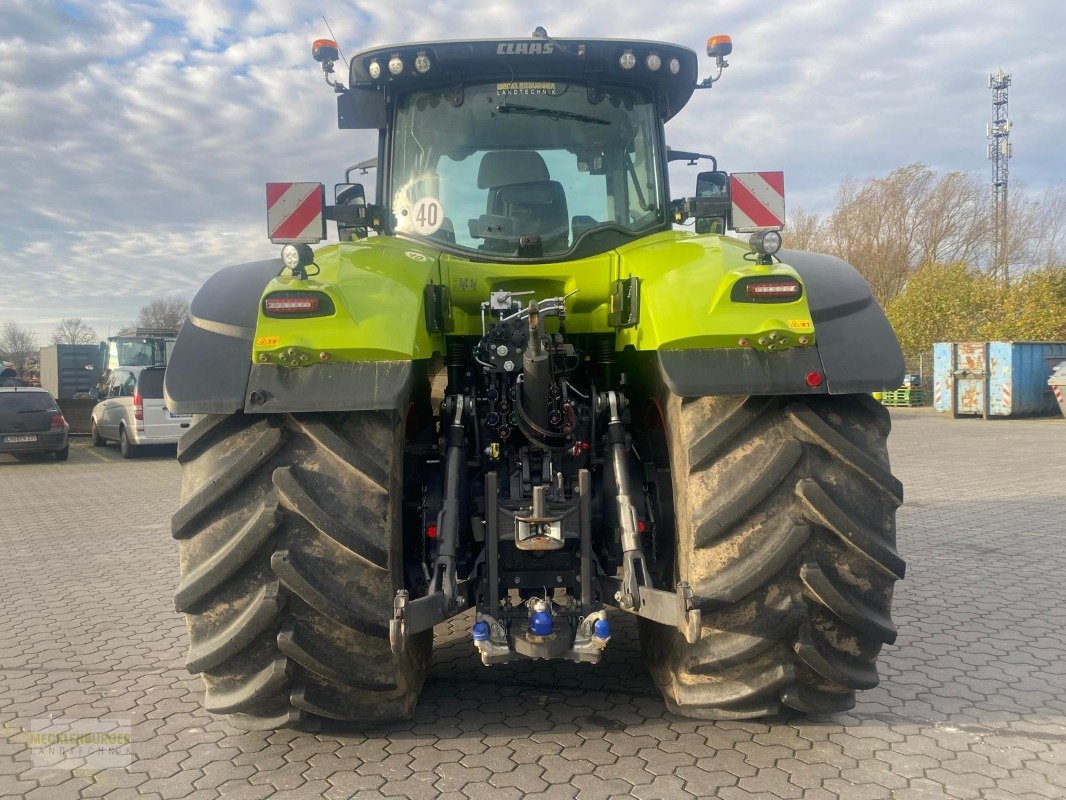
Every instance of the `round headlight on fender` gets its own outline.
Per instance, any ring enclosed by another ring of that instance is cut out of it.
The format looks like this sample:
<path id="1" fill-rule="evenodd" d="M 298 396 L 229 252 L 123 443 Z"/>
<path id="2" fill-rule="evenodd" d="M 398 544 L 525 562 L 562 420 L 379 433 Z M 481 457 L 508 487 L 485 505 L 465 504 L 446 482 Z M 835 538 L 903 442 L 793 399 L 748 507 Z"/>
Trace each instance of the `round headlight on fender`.
<path id="1" fill-rule="evenodd" d="M 281 252 L 281 257 L 284 267 L 289 270 L 295 272 L 310 264 L 314 261 L 314 254 L 312 248 L 306 244 L 294 244 L 290 243 L 283 246 Z"/>
<path id="2" fill-rule="evenodd" d="M 771 256 L 777 253 L 781 249 L 782 243 L 782 237 L 780 231 L 773 229 L 768 229 L 755 232 L 749 240 L 749 245 L 752 250 L 761 255 Z"/>

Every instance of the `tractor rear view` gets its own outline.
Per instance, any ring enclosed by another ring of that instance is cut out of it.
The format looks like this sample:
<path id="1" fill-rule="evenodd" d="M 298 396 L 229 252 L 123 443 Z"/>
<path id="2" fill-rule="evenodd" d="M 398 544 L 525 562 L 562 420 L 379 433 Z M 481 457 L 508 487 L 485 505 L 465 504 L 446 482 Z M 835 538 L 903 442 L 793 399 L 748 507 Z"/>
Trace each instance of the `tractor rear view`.
<path id="1" fill-rule="evenodd" d="M 670 709 L 693 717 L 742 720 L 790 709 L 825 713 L 852 707 L 855 691 L 876 685 L 878 650 L 896 637 L 890 614 L 893 585 L 905 568 L 895 549 L 895 513 L 903 494 L 887 463 L 889 418 L 868 393 L 899 380 L 904 366 L 897 341 L 863 279 L 848 264 L 828 256 L 780 250 L 784 205 L 781 172 L 725 173 L 711 155 L 667 148 L 663 126 L 700 90 L 714 85 L 732 48 L 727 36 L 707 41 L 718 75 L 699 81 L 696 53 L 684 47 L 647 41 L 552 39 L 540 28 L 529 39 L 437 42 L 371 49 L 352 58 L 346 85 L 334 77 L 337 46 L 321 39 L 312 48 L 337 96 L 340 128 L 378 131 L 378 155 L 358 166 L 378 170 L 374 203 L 360 183 L 338 184 L 331 206 L 321 183 L 278 182 L 267 186 L 268 230 L 282 257 L 216 272 L 199 293 L 169 362 L 165 385 L 170 409 L 198 415 L 178 449 L 183 475 L 181 506 L 172 521 L 182 568 L 175 604 L 186 616 L 190 639 L 187 667 L 205 679 L 207 709 L 246 727 L 273 727 L 321 717 L 370 724 L 411 716 L 426 676 L 435 625 L 470 611 L 470 642 L 486 666 L 522 659 L 563 659 L 594 664 L 610 653 L 611 623 L 624 614 L 638 618 L 644 658 Z M 672 161 L 708 162 L 692 197 L 670 199 L 667 166 Z M 341 241 L 314 249 L 333 220 Z"/>

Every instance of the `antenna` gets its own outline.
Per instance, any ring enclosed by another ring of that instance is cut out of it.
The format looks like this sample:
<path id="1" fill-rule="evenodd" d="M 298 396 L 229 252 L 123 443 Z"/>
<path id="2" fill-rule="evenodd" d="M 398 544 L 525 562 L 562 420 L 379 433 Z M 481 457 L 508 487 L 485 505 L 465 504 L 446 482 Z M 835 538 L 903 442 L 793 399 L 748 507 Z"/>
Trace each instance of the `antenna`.
<path id="1" fill-rule="evenodd" d="M 322 15 L 322 18 L 332 38 L 336 43 L 337 39 L 325 15 Z M 341 57 L 342 60 L 345 65 L 346 69 L 349 69 L 349 65 L 347 59 L 343 55 L 343 53 L 340 48 L 338 43 L 338 53 Z"/>
<path id="2" fill-rule="evenodd" d="M 584 56 L 584 44 L 578 45 L 578 51 L 576 54 L 571 51 L 564 45 L 550 37 L 543 26 L 537 26 L 531 34 L 531 38 L 541 38 L 551 43 L 562 52 L 567 55 L 580 57 Z"/>
<path id="3" fill-rule="evenodd" d="M 993 118 L 987 129 L 988 157 L 993 163 L 993 215 L 994 245 L 992 271 L 995 278 L 1002 281 L 1003 286 L 1009 285 L 1008 221 L 1008 162 L 1014 153 L 1009 138 L 1012 123 L 1008 117 L 1008 93 L 1012 77 L 1001 69 L 989 76 L 989 84 L 993 97 Z"/>

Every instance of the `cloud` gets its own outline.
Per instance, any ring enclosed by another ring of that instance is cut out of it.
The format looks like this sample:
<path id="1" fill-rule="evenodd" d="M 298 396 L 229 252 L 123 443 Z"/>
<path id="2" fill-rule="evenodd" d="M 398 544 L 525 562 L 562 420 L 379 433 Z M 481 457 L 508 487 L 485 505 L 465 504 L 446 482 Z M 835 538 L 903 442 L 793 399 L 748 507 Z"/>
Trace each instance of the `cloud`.
<path id="1" fill-rule="evenodd" d="M 191 293 L 216 267 L 273 253 L 263 234 L 263 184 L 271 179 L 339 180 L 345 167 L 375 153 L 374 140 L 364 132 L 337 131 L 333 98 L 308 56 L 309 41 L 325 33 L 324 12 L 348 57 L 370 45 L 425 39 L 525 36 L 538 24 L 556 36 L 638 37 L 683 43 L 699 51 L 707 34 L 729 31 L 737 46 L 721 85 L 696 94 L 687 109 L 668 126 L 668 141 L 675 147 L 715 153 L 726 170 L 784 168 L 791 205 L 827 210 L 841 178 L 874 176 L 919 159 L 940 170 L 986 171 L 984 129 L 991 112 L 986 73 L 1000 65 L 1014 74 L 1011 109 L 1016 154 L 1010 170 L 1036 190 L 1062 181 L 1066 162 L 1059 140 L 1066 118 L 1059 96 L 1066 62 L 1051 20 L 1061 11 L 1054 0 L 995 6 L 975 0 L 864 2 L 857 0 L 817 0 L 800 4 L 724 0 L 711 6 L 692 0 L 662 3 L 561 2 L 464 4 L 434 0 L 385 4 L 331 0 L 161 0 L 124 3 L 95 0 L 9 0 L 0 9 L 0 242 L 18 266 L 0 299 L 0 319 L 15 318 L 39 327 L 68 314 L 91 315 L 99 327 L 126 321 L 155 294 Z M 695 169 L 672 169 L 675 197 L 691 191 Z"/>

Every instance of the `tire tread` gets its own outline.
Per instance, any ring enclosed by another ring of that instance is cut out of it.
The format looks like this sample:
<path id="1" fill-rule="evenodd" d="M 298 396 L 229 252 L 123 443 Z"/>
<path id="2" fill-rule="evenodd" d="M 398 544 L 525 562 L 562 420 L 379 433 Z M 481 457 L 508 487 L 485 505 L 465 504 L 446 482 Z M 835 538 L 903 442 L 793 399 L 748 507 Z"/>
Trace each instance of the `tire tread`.
<path id="1" fill-rule="evenodd" d="M 399 657 L 389 650 L 387 626 L 397 585 L 403 586 L 399 567 L 402 478 L 403 420 L 397 412 L 352 412 L 348 414 L 260 416 L 236 414 L 197 417 L 182 441 L 180 459 L 183 472 L 182 502 L 171 523 L 181 554 L 182 576 L 175 595 L 175 607 L 184 612 L 191 638 L 186 666 L 205 680 L 205 709 L 228 716 L 235 727 L 251 730 L 313 723 L 316 718 L 343 719 L 364 724 L 402 720 L 412 715 L 427 670 L 432 637 L 419 635 Z"/>
<path id="2" fill-rule="evenodd" d="M 774 397 L 675 398 L 661 380 L 653 377 L 651 397 L 663 413 L 673 473 L 687 478 L 673 481 L 678 578 L 689 582 L 703 617 L 703 637 L 691 646 L 673 629 L 642 621 L 641 639 L 647 662 L 672 711 L 704 719 L 745 719 L 776 714 L 786 707 L 808 713 L 834 713 L 854 707 L 855 692 L 877 685 L 876 658 L 882 644 L 894 642 L 897 634 L 890 615 L 892 584 L 904 576 L 905 564 L 895 548 L 895 511 L 902 501 L 902 485 L 890 472 L 885 441 L 892 424 L 884 409 L 862 396 L 784 398 Z"/>

